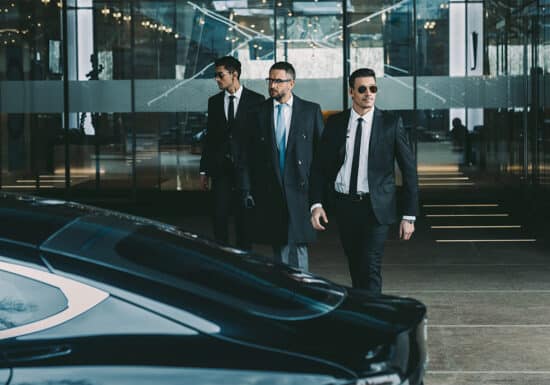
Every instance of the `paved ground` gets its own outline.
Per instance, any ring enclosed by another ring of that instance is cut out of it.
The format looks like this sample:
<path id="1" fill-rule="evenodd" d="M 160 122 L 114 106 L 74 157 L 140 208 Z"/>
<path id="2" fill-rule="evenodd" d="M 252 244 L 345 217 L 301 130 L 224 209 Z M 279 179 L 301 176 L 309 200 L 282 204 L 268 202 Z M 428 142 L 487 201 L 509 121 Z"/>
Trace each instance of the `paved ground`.
<path id="1" fill-rule="evenodd" d="M 467 189 L 461 193 L 450 194 L 444 190 L 425 193 L 414 239 L 408 242 L 398 241 L 396 231 L 387 242 L 383 266 L 384 292 L 414 297 L 427 304 L 429 313 L 429 348 L 430 362 L 425 385 L 550 385 L 550 253 L 541 240 L 523 223 L 525 216 L 519 215 L 504 202 L 492 198 L 492 194 L 475 194 Z M 339 283 L 349 285 L 350 281 L 345 257 L 339 243 L 337 231 L 331 227 L 310 249 L 311 271 Z M 211 234 L 209 220 L 205 216 L 168 217 L 162 218 L 203 234 Z M 256 247 L 260 252 L 271 253 L 268 247 Z"/>

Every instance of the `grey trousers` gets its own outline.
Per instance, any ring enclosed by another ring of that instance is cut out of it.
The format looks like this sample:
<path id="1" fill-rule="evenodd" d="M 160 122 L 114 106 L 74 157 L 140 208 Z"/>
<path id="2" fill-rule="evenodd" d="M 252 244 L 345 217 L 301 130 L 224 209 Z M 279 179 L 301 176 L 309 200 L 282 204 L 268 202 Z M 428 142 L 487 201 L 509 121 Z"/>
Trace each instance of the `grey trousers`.
<path id="1" fill-rule="evenodd" d="M 278 262 L 284 263 L 301 270 L 307 272 L 309 267 L 308 264 L 308 253 L 307 244 L 288 244 L 286 245 L 273 245 L 274 259 Z"/>

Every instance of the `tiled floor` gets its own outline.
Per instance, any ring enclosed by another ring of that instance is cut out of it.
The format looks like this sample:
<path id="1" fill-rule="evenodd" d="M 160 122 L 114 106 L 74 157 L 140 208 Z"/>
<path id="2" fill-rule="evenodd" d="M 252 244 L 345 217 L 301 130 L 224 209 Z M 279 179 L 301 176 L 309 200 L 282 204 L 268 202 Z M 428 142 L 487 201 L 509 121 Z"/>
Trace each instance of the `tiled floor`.
<path id="1" fill-rule="evenodd" d="M 438 234 L 430 229 L 428 220 L 423 216 L 418 220 L 416 237 L 407 243 L 393 239 L 387 241 L 383 267 L 384 293 L 415 297 L 427 305 L 429 316 L 429 347 L 430 363 L 424 385 L 550 385 L 550 254 L 536 242 L 494 242 L 436 243 Z M 349 285 L 350 281 L 345 257 L 339 243 L 337 232 L 332 228 L 310 247 L 311 270 L 338 283 Z M 184 226 L 203 233 L 210 233 L 209 223 L 203 218 L 193 217 L 184 220 Z M 260 252 L 269 253 L 269 247 L 256 247 Z M 453 236 L 459 237 L 461 231 L 457 229 Z M 513 236 L 527 236 L 523 233 Z"/>

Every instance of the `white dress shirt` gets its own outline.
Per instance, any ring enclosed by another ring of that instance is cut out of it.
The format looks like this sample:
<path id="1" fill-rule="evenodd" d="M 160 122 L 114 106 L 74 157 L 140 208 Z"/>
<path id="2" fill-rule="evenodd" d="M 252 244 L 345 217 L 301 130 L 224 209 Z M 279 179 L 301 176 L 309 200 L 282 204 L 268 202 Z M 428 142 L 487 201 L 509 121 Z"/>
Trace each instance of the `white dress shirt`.
<path id="1" fill-rule="evenodd" d="M 373 121 L 374 109 L 372 109 L 364 115 L 359 115 L 352 107 L 347 130 L 345 159 L 341 168 L 337 175 L 334 186 L 335 191 L 344 194 L 349 194 L 350 181 L 356 132 L 359 118 L 363 119 L 358 173 L 357 190 L 358 193 L 369 193 L 368 176 L 368 165 L 369 147 Z M 406 220 L 414 221 L 417 217 L 404 215 L 402 218 Z M 314 203 L 309 210 L 313 211 L 316 207 L 322 207 L 322 203 Z"/>
<path id="2" fill-rule="evenodd" d="M 239 86 L 239 89 L 233 94 L 230 93 L 226 90 L 224 94 L 224 113 L 227 121 L 228 119 L 228 113 L 230 98 L 230 96 L 236 96 L 233 100 L 234 106 L 234 117 L 233 115 L 234 119 L 236 115 L 237 114 L 239 102 L 242 94 L 243 88 L 242 86 Z"/>
<path id="3" fill-rule="evenodd" d="M 293 97 L 291 93 L 289 100 L 285 103 L 288 107 L 282 107 L 282 112 L 285 125 L 285 144 L 288 143 L 289 130 L 290 128 L 292 113 L 293 101 Z M 274 112 L 274 127 L 276 126 L 277 122 L 278 109 L 277 105 L 282 104 L 273 98 Z"/>
<path id="4" fill-rule="evenodd" d="M 334 186 L 336 192 L 345 194 L 349 194 L 350 181 L 354 152 L 355 137 L 359 118 L 363 118 L 358 172 L 357 189 L 358 193 L 369 193 L 368 178 L 368 161 L 370 137 L 372 128 L 373 116 L 373 109 L 361 116 L 352 108 L 351 111 L 347 131 L 345 158 L 343 165 L 337 175 Z"/>

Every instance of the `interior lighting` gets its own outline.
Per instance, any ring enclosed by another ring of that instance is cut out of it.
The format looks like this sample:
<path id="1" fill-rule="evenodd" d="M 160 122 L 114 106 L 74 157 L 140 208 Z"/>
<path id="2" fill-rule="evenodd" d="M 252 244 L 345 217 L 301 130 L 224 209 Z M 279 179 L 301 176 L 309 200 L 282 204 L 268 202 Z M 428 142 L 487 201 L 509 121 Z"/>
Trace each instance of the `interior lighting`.
<path id="1" fill-rule="evenodd" d="M 419 186 L 430 186 L 434 187 L 453 186 L 472 186 L 475 184 L 472 182 L 452 183 L 450 182 L 448 183 L 419 183 Z"/>
<path id="2" fill-rule="evenodd" d="M 122 13 L 120 12 L 115 12 L 112 14 L 113 18 L 117 19 L 117 20 L 122 17 Z"/>
<path id="3" fill-rule="evenodd" d="M 125 15 L 124 17 L 123 15 L 123 20 L 126 21 L 131 21 L 131 16 L 129 15 Z"/>
<path id="4" fill-rule="evenodd" d="M 110 9 L 106 7 L 104 7 L 101 11 L 101 13 L 105 16 L 109 15 L 110 13 Z"/>
<path id="5" fill-rule="evenodd" d="M 436 226 L 431 226 L 432 229 L 479 229 L 483 228 L 498 229 L 500 229 L 521 228 L 521 225 L 444 225 L 438 226 L 440 225 Z"/>
<path id="6" fill-rule="evenodd" d="M 41 0 L 41 2 L 45 5 L 49 4 L 51 0 Z"/>
<path id="7" fill-rule="evenodd" d="M 426 217 L 434 218 L 451 217 L 507 217 L 510 215 L 506 213 L 502 213 L 500 214 L 427 214 Z"/>
<path id="8" fill-rule="evenodd" d="M 525 238 L 527 239 L 456 239 L 452 239 L 436 240 L 437 243 L 457 243 L 474 242 L 472 243 L 479 242 L 536 242 L 536 239 L 529 239 Z"/>
<path id="9" fill-rule="evenodd" d="M 452 177 L 448 176 L 444 177 L 438 176 L 421 176 L 420 175 L 419 180 L 429 181 L 446 180 L 469 180 L 469 177 L 461 176 L 454 176 Z"/>
<path id="10" fill-rule="evenodd" d="M 424 204 L 421 206 L 426 207 L 497 207 L 500 205 L 498 204 Z"/>

